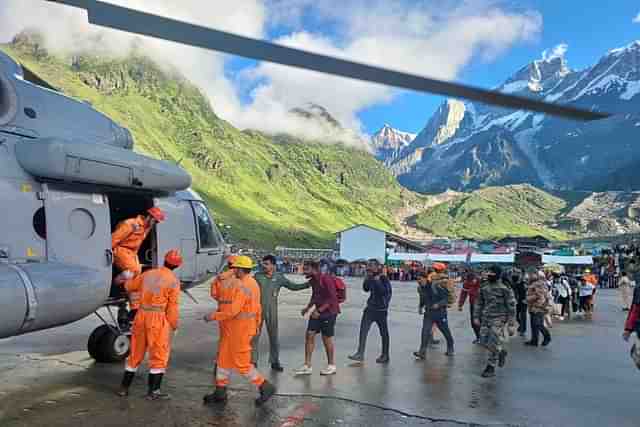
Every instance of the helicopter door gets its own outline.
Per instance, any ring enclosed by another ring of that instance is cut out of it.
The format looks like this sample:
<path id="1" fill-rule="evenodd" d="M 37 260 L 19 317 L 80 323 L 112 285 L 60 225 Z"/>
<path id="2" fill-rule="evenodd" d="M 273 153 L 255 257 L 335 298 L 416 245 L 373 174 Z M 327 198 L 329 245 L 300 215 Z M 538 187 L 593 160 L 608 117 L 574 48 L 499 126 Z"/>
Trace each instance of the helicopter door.
<path id="1" fill-rule="evenodd" d="M 49 261 L 84 266 L 98 271 L 104 275 L 104 283 L 110 283 L 111 277 L 112 254 L 111 250 L 109 209 L 106 197 L 102 194 L 95 194 L 79 193 L 64 191 L 51 185 L 43 185 L 43 194 L 46 218 L 47 240 L 47 257 Z M 105 286 L 105 293 L 109 287 Z"/>
<path id="2" fill-rule="evenodd" d="M 196 258 L 197 260 L 197 268 L 198 274 L 204 278 L 218 272 L 219 267 L 222 265 L 222 261 L 224 249 L 224 242 L 205 204 L 199 201 L 191 201 L 197 230 L 197 237 L 198 249 Z"/>

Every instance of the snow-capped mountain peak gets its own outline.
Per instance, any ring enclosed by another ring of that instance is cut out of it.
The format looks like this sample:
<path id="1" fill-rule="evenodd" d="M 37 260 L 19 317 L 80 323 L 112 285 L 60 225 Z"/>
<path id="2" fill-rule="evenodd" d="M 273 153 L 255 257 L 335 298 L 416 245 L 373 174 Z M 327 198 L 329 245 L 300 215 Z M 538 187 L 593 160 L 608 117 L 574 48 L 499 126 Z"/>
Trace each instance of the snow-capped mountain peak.
<path id="1" fill-rule="evenodd" d="M 402 184 L 419 191 L 438 191 L 448 188 L 459 190 L 472 189 L 484 185 L 499 185 L 526 182 L 551 188 L 582 189 L 586 182 L 597 182 L 635 159 L 640 159 L 640 145 L 635 143 L 640 137 L 640 41 L 634 41 L 626 46 L 608 51 L 593 66 L 580 70 L 570 70 L 565 58 L 566 46 L 559 46 L 551 52 L 521 68 L 496 89 L 501 91 L 544 101 L 609 112 L 615 114 L 612 118 L 591 123 L 578 123 L 524 111 L 517 111 L 466 101 L 446 100 L 431 117 L 422 131 L 390 166 Z"/>
<path id="2" fill-rule="evenodd" d="M 371 145 L 377 158 L 385 163 L 391 161 L 397 157 L 403 149 L 411 143 L 415 139 L 416 135 L 411 133 L 398 130 L 388 124 L 384 124 L 382 128 L 371 137 Z"/>

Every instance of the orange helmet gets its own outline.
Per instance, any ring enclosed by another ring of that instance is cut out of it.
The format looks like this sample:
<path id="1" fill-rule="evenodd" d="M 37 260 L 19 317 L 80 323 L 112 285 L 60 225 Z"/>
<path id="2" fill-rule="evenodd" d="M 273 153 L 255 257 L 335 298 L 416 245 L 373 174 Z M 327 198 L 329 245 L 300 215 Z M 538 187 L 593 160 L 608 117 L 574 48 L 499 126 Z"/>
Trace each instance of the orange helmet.
<path id="1" fill-rule="evenodd" d="M 435 271 L 440 272 L 445 271 L 447 267 L 446 264 L 445 264 L 441 262 L 437 262 L 432 265 L 432 266 Z"/>
<path id="2" fill-rule="evenodd" d="M 181 266 L 183 262 L 182 256 L 180 254 L 178 250 L 173 249 L 169 251 L 168 251 L 165 256 L 165 264 L 171 266 L 176 267 L 176 268 Z"/>
<path id="3" fill-rule="evenodd" d="M 159 222 L 163 222 L 166 218 L 166 217 L 165 213 L 159 208 L 157 207 L 153 207 L 151 208 L 146 212 Z"/>

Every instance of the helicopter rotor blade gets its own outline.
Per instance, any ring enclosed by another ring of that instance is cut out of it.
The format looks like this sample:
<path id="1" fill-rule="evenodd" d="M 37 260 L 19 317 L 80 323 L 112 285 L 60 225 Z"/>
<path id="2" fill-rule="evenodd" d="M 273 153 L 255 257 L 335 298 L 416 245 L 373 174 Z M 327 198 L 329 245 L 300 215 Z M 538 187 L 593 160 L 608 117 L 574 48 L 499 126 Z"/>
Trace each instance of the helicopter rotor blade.
<path id="1" fill-rule="evenodd" d="M 81 8 L 87 10 L 89 22 L 96 25 L 235 55 L 257 60 L 271 62 L 343 77 L 417 91 L 458 98 L 462 98 L 508 108 L 526 110 L 577 120 L 588 121 L 610 117 L 609 113 L 585 110 L 568 106 L 549 103 L 524 97 L 511 95 L 466 85 L 438 80 L 305 51 L 180 21 L 96 0 L 46 0 L 52 2 Z"/>

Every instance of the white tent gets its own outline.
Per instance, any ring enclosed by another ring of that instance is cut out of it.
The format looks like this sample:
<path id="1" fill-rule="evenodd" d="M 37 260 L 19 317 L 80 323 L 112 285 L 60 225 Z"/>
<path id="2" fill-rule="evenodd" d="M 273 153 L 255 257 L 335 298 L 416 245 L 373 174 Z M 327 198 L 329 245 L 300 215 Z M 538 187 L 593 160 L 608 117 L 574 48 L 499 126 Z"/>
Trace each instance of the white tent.
<path id="1" fill-rule="evenodd" d="M 562 265 L 589 265 L 593 264 L 593 260 L 592 256 L 563 256 L 543 255 L 542 260 L 543 264 L 547 264 L 554 263 Z"/>
<path id="2" fill-rule="evenodd" d="M 421 262 L 425 262 L 427 255 L 426 253 L 390 253 L 387 258 L 388 260 L 393 261 L 408 261 Z"/>
<path id="3" fill-rule="evenodd" d="M 514 254 L 481 254 L 473 253 L 470 262 L 473 263 L 510 263 L 508 264 L 514 263 L 515 258 Z"/>
<path id="4" fill-rule="evenodd" d="M 434 262 L 448 262 L 465 263 L 467 259 L 467 254 L 436 254 L 428 253 L 427 256 L 427 260 Z"/>

